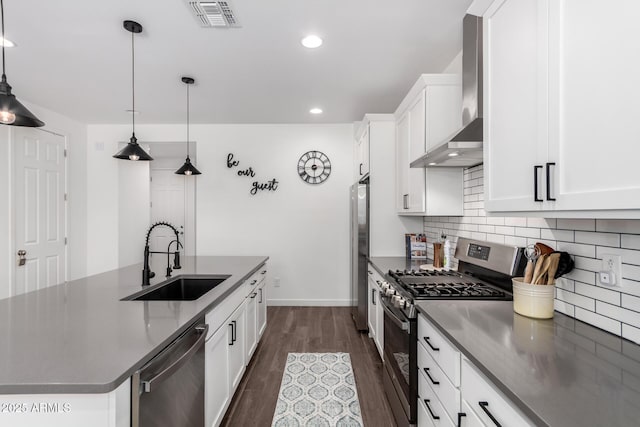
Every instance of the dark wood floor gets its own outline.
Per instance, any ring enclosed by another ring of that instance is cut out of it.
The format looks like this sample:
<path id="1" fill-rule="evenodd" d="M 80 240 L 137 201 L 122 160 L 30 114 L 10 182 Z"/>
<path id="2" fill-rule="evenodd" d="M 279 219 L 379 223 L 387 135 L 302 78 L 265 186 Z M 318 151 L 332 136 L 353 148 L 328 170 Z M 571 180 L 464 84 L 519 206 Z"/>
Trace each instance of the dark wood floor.
<path id="1" fill-rule="evenodd" d="M 233 399 L 222 424 L 226 427 L 263 426 L 271 426 L 287 354 L 291 352 L 349 352 L 352 362 L 364 424 L 368 427 L 392 427 L 396 425 L 382 387 L 382 363 L 372 340 L 365 334 L 357 332 L 350 315 L 350 307 L 268 307 L 268 325 L 261 342 Z"/>

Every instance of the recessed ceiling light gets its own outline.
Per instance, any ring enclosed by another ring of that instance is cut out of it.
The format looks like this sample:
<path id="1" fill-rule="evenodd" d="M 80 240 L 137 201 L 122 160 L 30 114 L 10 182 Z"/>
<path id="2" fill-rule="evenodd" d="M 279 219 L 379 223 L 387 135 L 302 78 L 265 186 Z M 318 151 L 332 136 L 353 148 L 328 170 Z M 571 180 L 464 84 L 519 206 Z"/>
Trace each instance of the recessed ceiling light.
<path id="1" fill-rule="evenodd" d="M 0 37 L 0 46 L 9 47 L 14 47 L 16 46 L 15 43 L 5 38 Z"/>
<path id="2" fill-rule="evenodd" d="M 430 166 L 433 166 L 437 164 L 436 162 L 432 162 L 427 164 Z"/>
<path id="3" fill-rule="evenodd" d="M 323 41 L 321 38 L 315 35 L 311 35 L 304 37 L 301 41 L 301 42 L 303 46 L 311 49 L 320 47 L 322 45 Z"/>
<path id="4" fill-rule="evenodd" d="M 320 108 L 313 108 L 309 110 L 310 113 L 316 115 L 324 113 L 322 112 L 324 111 Z"/>
<path id="5" fill-rule="evenodd" d="M 448 156 L 451 157 L 455 157 L 459 155 L 459 153 L 457 152 L 451 152 L 453 153 L 449 153 Z"/>
<path id="6" fill-rule="evenodd" d="M 138 110 L 134 110 L 128 109 L 124 111 L 128 113 L 130 114 L 133 114 L 138 115 L 140 112 Z"/>

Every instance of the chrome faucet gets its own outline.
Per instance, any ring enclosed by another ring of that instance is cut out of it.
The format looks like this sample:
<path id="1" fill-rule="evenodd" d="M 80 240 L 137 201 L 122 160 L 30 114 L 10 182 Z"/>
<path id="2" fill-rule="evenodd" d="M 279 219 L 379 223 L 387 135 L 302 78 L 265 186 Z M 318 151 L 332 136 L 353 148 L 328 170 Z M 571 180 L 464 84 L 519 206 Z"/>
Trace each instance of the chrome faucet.
<path id="1" fill-rule="evenodd" d="M 174 226 L 169 223 L 160 221 L 154 224 L 150 227 L 146 235 L 142 276 L 142 286 L 149 286 L 151 278 L 155 277 L 155 273 L 150 270 L 149 262 L 150 254 L 167 254 L 167 264 L 166 277 L 170 277 L 172 270 L 170 263 L 170 256 L 172 253 L 170 250 L 172 244 L 176 242 L 176 251 L 173 253 L 174 257 L 174 262 L 173 269 L 181 269 L 179 251 L 180 247 L 183 247 L 179 240 L 179 232 Z M 166 252 L 150 251 L 149 241 L 152 230 L 159 226 L 165 226 L 170 228 L 174 231 L 176 238 L 170 242 Z"/>

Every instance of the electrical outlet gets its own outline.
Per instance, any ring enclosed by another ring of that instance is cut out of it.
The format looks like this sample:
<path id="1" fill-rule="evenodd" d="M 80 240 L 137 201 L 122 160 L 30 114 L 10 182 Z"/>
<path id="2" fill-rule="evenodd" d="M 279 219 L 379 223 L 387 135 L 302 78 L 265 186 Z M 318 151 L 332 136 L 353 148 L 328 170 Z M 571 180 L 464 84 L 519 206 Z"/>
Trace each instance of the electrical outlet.
<path id="1" fill-rule="evenodd" d="M 278 277 L 274 277 L 274 287 L 280 287 L 280 278 Z"/>
<path id="2" fill-rule="evenodd" d="M 602 254 L 602 270 L 603 270 L 600 274 L 600 284 L 611 286 L 615 285 L 620 282 L 620 279 L 622 276 L 621 256 L 617 255 L 609 254 Z M 602 273 L 606 273 L 607 277 L 603 277 Z"/>

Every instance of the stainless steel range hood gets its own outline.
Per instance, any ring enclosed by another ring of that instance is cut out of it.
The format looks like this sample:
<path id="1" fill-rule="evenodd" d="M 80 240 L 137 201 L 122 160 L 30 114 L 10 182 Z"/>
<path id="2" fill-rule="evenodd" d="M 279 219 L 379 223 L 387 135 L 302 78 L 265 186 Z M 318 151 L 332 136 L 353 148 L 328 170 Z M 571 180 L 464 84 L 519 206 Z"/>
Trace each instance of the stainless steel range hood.
<path id="1" fill-rule="evenodd" d="M 462 129 L 455 133 L 442 144 L 431 150 L 410 164 L 411 168 L 436 167 L 470 167 L 483 163 L 483 131 L 482 106 L 483 102 L 482 67 L 482 18 L 467 14 L 463 21 L 463 52 L 462 56 L 463 68 L 463 94 Z"/>

